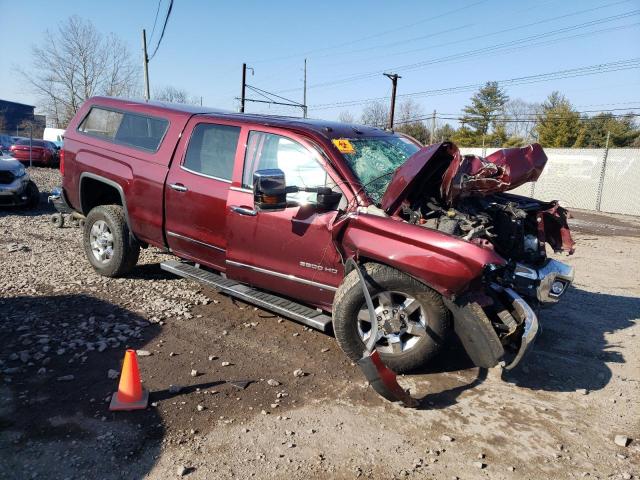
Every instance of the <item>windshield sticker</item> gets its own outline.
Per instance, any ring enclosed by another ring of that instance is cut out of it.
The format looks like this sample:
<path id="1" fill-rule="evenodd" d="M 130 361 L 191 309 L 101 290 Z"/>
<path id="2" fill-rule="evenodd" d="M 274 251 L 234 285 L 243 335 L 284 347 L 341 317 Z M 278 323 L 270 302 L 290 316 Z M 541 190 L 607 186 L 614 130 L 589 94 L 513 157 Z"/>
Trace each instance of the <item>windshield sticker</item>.
<path id="1" fill-rule="evenodd" d="M 355 150 L 353 146 L 349 140 L 345 139 L 333 139 L 332 141 L 333 143 L 341 153 L 346 154 L 351 154 L 355 153 Z"/>

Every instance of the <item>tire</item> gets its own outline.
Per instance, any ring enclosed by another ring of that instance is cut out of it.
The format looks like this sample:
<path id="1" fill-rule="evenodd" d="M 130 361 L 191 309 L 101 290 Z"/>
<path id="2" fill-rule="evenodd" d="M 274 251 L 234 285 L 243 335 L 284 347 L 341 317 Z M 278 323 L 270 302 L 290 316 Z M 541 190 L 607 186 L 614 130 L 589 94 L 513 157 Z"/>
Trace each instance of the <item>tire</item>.
<path id="1" fill-rule="evenodd" d="M 40 194 L 39 190 L 37 186 L 33 181 L 29 181 L 26 188 L 26 192 L 28 197 L 28 199 L 25 205 L 26 209 L 33 209 L 37 208 L 40 202 Z"/>
<path id="2" fill-rule="evenodd" d="M 397 306 L 394 302 L 402 302 L 403 296 L 419 302 L 416 310 L 405 316 L 406 321 L 405 326 L 411 323 L 418 326 L 415 331 L 421 331 L 420 335 L 411 335 L 406 331 L 397 335 L 402 329 L 391 332 L 376 343 L 376 348 L 385 364 L 397 373 L 405 373 L 423 366 L 436 355 L 444 343 L 450 328 L 450 313 L 438 293 L 411 277 L 393 268 L 378 263 L 365 263 L 364 268 L 369 291 L 376 306 L 376 298 L 393 299 L 390 304 Z M 362 325 L 369 324 L 358 319 L 358 315 L 363 308 L 366 313 L 366 306 L 357 271 L 353 270 L 346 276 L 336 293 L 333 310 L 333 327 L 338 344 L 348 357 L 354 361 L 361 359 L 365 348 Z M 392 344 L 388 338 L 400 339 L 401 351 L 393 351 Z M 380 299 L 376 308 L 378 314 L 385 311 Z M 386 329 L 395 329 L 388 322 Z M 390 297 L 384 292 L 392 292 Z M 423 325 L 420 329 L 419 321 Z M 409 322 L 410 315 L 413 320 Z"/>
<path id="3" fill-rule="evenodd" d="M 63 228 L 64 226 L 64 218 L 62 214 L 60 213 L 56 213 L 51 216 L 50 219 L 51 224 L 56 228 Z"/>
<path id="4" fill-rule="evenodd" d="M 93 267 L 101 276 L 116 277 L 124 275 L 132 270 L 137 263 L 140 251 L 140 246 L 131 235 L 124 213 L 123 208 L 119 205 L 101 205 L 92 209 L 87 216 L 83 232 L 83 242 L 86 256 Z"/>

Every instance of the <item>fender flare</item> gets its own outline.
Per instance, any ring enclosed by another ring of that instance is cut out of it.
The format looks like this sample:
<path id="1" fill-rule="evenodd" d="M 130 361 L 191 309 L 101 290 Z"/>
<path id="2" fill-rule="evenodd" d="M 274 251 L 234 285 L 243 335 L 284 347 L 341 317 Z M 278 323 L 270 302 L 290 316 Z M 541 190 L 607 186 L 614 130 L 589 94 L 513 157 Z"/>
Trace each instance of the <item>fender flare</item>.
<path id="1" fill-rule="evenodd" d="M 79 182 L 78 199 L 82 214 L 86 216 L 89 213 L 83 202 L 82 193 L 83 180 L 87 178 L 98 181 L 116 189 L 119 195 L 121 200 L 126 222 L 132 235 L 131 225 L 124 191 L 121 185 L 112 180 L 96 174 L 88 172 L 83 172 L 80 176 Z"/>

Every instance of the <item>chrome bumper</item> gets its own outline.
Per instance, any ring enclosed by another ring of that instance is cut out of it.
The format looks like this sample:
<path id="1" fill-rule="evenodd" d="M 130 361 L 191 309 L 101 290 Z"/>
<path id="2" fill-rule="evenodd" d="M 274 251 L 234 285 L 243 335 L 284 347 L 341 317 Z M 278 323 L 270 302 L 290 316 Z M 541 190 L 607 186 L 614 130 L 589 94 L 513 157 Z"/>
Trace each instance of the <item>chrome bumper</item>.
<path id="1" fill-rule="evenodd" d="M 514 275 L 529 283 L 526 288 L 528 293 L 533 297 L 534 289 L 536 298 L 542 303 L 556 303 L 559 299 L 567 290 L 574 278 L 574 268 L 556 260 L 550 259 L 544 266 L 538 269 L 534 269 L 523 264 L 517 263 L 515 270 Z"/>
<path id="2" fill-rule="evenodd" d="M 516 367 L 529 351 L 539 331 L 539 323 L 536 315 L 529 305 L 513 290 L 509 288 L 504 288 L 504 292 L 512 299 L 512 304 L 516 313 L 524 324 L 524 330 L 521 339 L 521 343 L 518 351 L 514 359 L 509 364 L 505 366 L 505 370 L 510 370 Z"/>

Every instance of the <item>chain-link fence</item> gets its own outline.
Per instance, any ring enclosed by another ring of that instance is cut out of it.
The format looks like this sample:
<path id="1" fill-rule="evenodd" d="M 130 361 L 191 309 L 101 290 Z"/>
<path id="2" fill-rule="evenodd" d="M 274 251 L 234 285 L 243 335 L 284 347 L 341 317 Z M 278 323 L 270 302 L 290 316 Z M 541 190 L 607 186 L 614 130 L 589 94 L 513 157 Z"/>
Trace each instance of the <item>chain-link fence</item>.
<path id="1" fill-rule="evenodd" d="M 591 210 L 640 216 L 640 149 L 558 149 L 550 148 L 544 150 L 548 158 L 547 165 L 537 182 L 526 184 L 514 190 L 514 193 L 533 197 L 543 200 L 559 200 L 563 206 Z M 461 153 L 487 156 L 499 149 L 493 148 L 461 148 Z"/>

